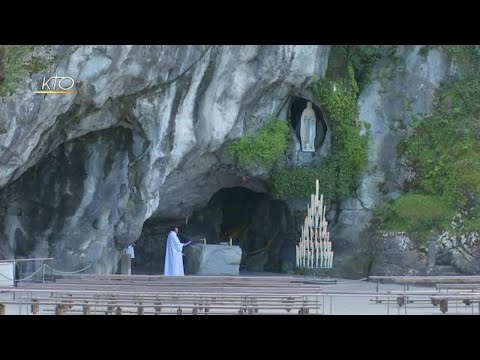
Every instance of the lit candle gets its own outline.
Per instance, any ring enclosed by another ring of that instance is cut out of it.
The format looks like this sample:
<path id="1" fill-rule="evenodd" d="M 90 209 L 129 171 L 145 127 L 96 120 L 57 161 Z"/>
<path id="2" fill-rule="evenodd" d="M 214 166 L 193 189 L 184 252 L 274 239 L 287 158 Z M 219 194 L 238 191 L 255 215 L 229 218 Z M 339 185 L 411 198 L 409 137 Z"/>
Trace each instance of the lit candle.
<path id="1" fill-rule="evenodd" d="M 303 267 L 305 264 L 305 241 L 302 242 L 301 260 L 301 266 Z"/>
<path id="2" fill-rule="evenodd" d="M 299 267 L 299 247 L 297 244 L 295 248 L 296 249 L 296 253 L 295 251 L 296 257 L 296 267 Z"/>
<path id="3" fill-rule="evenodd" d="M 324 251 L 321 251 L 320 256 L 320 267 L 323 267 L 324 259 Z"/>
<path id="4" fill-rule="evenodd" d="M 320 201 L 319 208 L 320 206 L 320 211 L 322 211 L 323 207 L 323 193 L 320 197 Z"/>

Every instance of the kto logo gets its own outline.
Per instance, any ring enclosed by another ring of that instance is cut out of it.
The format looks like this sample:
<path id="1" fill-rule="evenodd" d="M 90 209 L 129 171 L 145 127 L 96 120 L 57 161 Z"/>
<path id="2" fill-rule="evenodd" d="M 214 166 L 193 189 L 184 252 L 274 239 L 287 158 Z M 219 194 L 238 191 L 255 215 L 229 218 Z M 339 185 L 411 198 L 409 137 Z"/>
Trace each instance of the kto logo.
<path id="1" fill-rule="evenodd" d="M 72 88 L 74 87 L 75 83 L 74 79 L 70 77 L 60 77 L 56 75 L 49 78 L 48 80 L 44 76 L 41 90 L 35 92 L 38 94 L 69 94 L 73 93 Z"/>

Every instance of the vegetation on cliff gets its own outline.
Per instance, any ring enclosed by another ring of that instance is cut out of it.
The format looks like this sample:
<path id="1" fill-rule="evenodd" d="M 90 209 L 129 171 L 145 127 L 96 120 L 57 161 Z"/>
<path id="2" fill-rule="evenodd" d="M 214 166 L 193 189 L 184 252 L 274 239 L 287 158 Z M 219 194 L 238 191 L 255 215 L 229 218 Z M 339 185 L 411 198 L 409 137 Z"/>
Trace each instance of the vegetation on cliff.
<path id="1" fill-rule="evenodd" d="M 478 100 L 480 96 L 480 75 L 478 71 L 480 64 L 480 46 L 470 46 L 443 46 L 442 50 L 449 54 L 460 70 L 460 76 L 446 80 L 437 93 L 437 104 L 432 114 L 422 119 L 413 118 L 413 133 L 399 144 L 399 153 L 405 155 L 408 164 L 412 167 L 416 175 L 408 185 L 408 191 L 387 207 L 384 217 L 384 228 L 416 234 L 423 241 L 431 231 L 437 234 L 445 230 L 452 230 L 450 224 L 455 214 L 461 214 L 464 220 L 462 229 L 456 228 L 463 232 L 480 231 L 480 104 Z"/>

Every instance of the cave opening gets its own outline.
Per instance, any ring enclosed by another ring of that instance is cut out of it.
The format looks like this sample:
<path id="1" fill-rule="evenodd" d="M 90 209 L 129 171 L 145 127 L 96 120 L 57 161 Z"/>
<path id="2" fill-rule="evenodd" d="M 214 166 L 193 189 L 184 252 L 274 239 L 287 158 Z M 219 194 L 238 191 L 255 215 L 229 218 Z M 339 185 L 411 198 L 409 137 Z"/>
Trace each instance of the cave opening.
<path id="1" fill-rule="evenodd" d="M 220 189 L 211 198 L 207 206 L 203 209 L 194 213 L 192 220 L 192 232 L 195 226 L 203 226 L 208 243 L 229 242 L 231 237 L 233 245 L 238 245 L 242 251 L 242 257 L 240 269 L 244 271 L 263 271 L 282 272 L 291 270 L 293 267 L 294 251 L 296 235 L 289 209 L 283 201 L 273 199 L 269 194 L 258 192 L 242 187 L 234 187 Z"/>
<path id="2" fill-rule="evenodd" d="M 291 103 L 289 113 L 289 120 L 299 142 L 301 141 L 300 131 L 301 125 L 301 117 L 302 113 L 307 106 L 307 103 L 309 100 L 299 97 L 294 97 Z M 320 149 L 325 139 L 327 131 L 327 126 L 322 110 L 316 105 L 312 103 L 312 107 L 315 113 L 317 122 L 316 123 L 316 132 L 314 145 L 316 150 Z"/>
<path id="3" fill-rule="evenodd" d="M 180 226 L 179 238 L 183 242 L 193 239 L 199 239 L 206 238 L 207 244 L 218 244 L 232 240 L 232 244 L 240 247 L 242 251 L 242 257 L 240 267 L 240 272 L 289 272 L 293 270 L 297 234 L 291 214 L 285 202 L 274 199 L 268 194 L 254 191 L 243 187 L 223 188 L 213 194 L 208 203 L 204 208 L 196 210 L 188 220 L 182 219 L 173 220 L 159 219 L 149 219 L 144 225 L 141 237 L 137 242 L 136 251 L 136 257 L 132 264 L 132 272 L 139 273 L 159 274 L 163 272 L 166 238 L 170 227 L 175 224 Z"/>

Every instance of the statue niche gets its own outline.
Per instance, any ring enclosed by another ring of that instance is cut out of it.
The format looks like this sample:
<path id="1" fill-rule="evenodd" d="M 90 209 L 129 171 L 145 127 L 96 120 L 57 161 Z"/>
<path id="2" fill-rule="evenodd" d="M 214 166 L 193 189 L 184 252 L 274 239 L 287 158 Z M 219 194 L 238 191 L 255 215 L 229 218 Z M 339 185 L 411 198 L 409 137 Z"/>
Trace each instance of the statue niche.
<path id="1" fill-rule="evenodd" d="M 301 126 L 300 131 L 301 143 L 301 147 L 303 152 L 314 152 L 315 150 L 316 123 L 317 123 L 315 112 L 310 101 L 308 101 L 307 106 L 303 111 L 301 115 Z"/>

